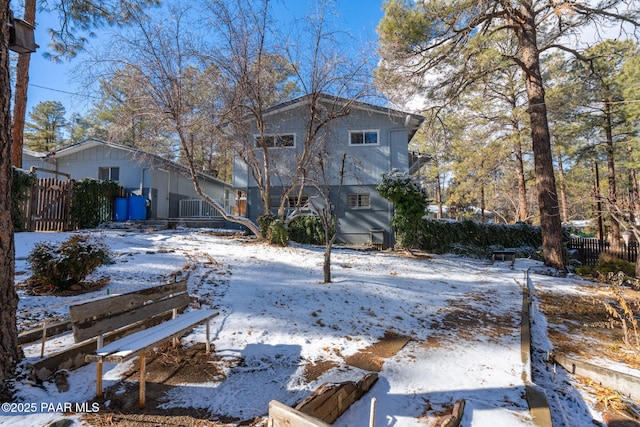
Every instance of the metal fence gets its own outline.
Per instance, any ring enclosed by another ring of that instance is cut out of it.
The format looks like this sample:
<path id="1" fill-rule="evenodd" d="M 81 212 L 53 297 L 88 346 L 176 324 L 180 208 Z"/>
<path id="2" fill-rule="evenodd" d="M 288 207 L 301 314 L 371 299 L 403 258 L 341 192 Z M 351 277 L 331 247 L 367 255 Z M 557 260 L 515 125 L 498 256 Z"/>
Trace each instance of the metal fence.
<path id="1" fill-rule="evenodd" d="M 634 242 L 628 245 L 622 244 L 621 248 L 613 248 L 609 242 L 605 240 L 581 238 L 573 238 L 569 240 L 568 249 L 577 251 L 578 259 L 583 265 L 596 265 L 602 253 L 615 258 L 635 263 L 638 255 L 638 243 Z"/>
<path id="2" fill-rule="evenodd" d="M 215 208 L 203 200 L 199 199 L 186 199 L 180 201 L 179 212 L 179 218 L 214 218 L 222 216 Z M 225 212 L 229 213 L 230 205 L 229 200 L 215 200 L 224 208 Z"/>

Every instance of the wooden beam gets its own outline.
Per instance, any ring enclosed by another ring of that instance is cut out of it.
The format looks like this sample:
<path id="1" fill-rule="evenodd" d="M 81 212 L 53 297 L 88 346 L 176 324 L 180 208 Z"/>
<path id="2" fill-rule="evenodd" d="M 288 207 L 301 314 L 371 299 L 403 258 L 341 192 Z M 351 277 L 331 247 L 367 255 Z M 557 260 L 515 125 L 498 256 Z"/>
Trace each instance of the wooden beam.
<path id="1" fill-rule="evenodd" d="M 268 425 L 271 427 L 331 427 L 330 425 L 318 419 L 291 408 L 277 401 L 273 400 L 269 404 L 269 418 Z"/>
<path id="2" fill-rule="evenodd" d="M 378 373 L 368 373 L 358 382 L 350 381 L 339 383 L 326 383 L 322 385 L 304 401 L 297 405 L 295 409 L 303 413 L 310 415 L 327 423 L 333 423 L 356 401 L 360 399 L 373 385 L 378 380 Z"/>
<path id="3" fill-rule="evenodd" d="M 139 363 L 140 367 L 139 369 L 140 373 L 139 388 L 139 407 L 144 408 L 146 400 L 146 354 L 142 353 L 139 358 Z"/>

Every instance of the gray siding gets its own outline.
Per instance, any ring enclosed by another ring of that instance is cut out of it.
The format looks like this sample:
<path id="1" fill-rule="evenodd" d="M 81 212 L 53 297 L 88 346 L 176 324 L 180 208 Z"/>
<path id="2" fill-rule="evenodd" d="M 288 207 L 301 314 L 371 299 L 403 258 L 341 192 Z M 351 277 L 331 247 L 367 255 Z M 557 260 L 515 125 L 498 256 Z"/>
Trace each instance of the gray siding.
<path id="1" fill-rule="evenodd" d="M 119 176 L 118 183 L 124 188 L 127 195 L 132 194 L 143 195 L 150 200 L 150 218 L 177 218 L 179 214 L 179 201 L 185 199 L 198 199 L 193 182 L 185 169 L 171 162 L 163 161 L 158 158 L 111 144 L 96 142 L 91 142 L 83 146 L 79 146 L 67 151 L 63 150 L 59 151 L 56 159 L 44 159 L 27 153 L 23 153 L 23 169 L 28 170 L 31 166 L 70 174 L 72 179 L 78 180 L 84 178 L 99 179 L 99 169 L 105 167 L 119 167 Z M 204 193 L 215 199 L 224 199 L 225 195 L 233 196 L 233 186 L 201 176 L 200 184 Z"/>

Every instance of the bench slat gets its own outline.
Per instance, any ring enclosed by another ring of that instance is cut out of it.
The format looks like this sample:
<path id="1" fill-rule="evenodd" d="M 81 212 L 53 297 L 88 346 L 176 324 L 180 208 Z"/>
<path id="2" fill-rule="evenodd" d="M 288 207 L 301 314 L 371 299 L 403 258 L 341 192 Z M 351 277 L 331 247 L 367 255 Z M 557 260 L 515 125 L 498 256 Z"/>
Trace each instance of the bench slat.
<path id="1" fill-rule="evenodd" d="M 111 343 L 96 351 L 96 355 L 91 355 L 87 356 L 87 361 L 98 361 L 103 360 L 110 363 L 120 363 L 148 350 L 161 343 L 182 335 L 187 331 L 199 324 L 209 320 L 219 314 L 216 310 L 195 310 L 183 314 L 174 319 L 162 323 L 156 326 L 133 334 Z"/>
<path id="2" fill-rule="evenodd" d="M 123 294 L 110 295 L 102 298 L 70 306 L 69 310 L 72 322 L 78 322 L 88 318 L 93 318 L 98 319 L 103 316 L 113 315 L 112 314 L 131 310 L 144 305 L 147 301 L 154 300 L 158 300 L 169 296 L 175 294 L 187 292 L 187 284 L 185 280 L 180 282 L 170 283 Z"/>
<path id="3" fill-rule="evenodd" d="M 121 312 L 108 316 L 104 316 L 98 319 L 86 318 L 84 320 L 73 323 L 73 330 L 75 342 L 80 342 L 123 327 L 174 309 L 182 310 L 189 304 L 189 296 L 186 292 L 177 295 L 144 305 L 129 311 Z"/>

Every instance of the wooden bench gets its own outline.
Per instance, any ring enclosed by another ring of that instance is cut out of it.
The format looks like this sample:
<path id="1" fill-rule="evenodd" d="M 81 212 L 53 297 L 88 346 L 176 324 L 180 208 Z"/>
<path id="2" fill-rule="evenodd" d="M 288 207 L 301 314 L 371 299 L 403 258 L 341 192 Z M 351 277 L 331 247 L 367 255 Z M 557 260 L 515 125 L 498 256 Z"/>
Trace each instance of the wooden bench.
<path id="1" fill-rule="evenodd" d="M 139 404 L 142 408 L 145 403 L 145 381 L 146 367 L 145 352 L 172 339 L 176 345 L 179 338 L 199 324 L 206 323 L 206 353 L 210 354 L 210 333 L 209 320 L 217 316 L 219 312 L 204 309 L 194 310 L 181 314 L 188 305 L 189 301 L 186 281 L 159 286 L 129 293 L 109 296 L 69 307 L 75 342 L 78 342 L 97 337 L 97 348 L 94 354 L 86 354 L 85 362 L 96 362 L 96 397 L 102 397 L 102 375 L 103 363 L 123 363 L 139 355 L 140 367 Z M 157 325 L 150 327 L 138 327 L 137 331 L 104 345 L 103 337 L 106 333 L 123 328 L 136 329 L 135 325 L 147 323 L 151 317 Z"/>
<path id="2" fill-rule="evenodd" d="M 493 264 L 496 260 L 501 261 L 510 261 L 512 266 L 515 264 L 515 251 L 494 251 L 493 250 L 491 259 Z"/>

